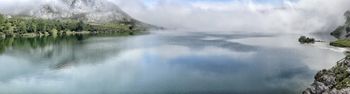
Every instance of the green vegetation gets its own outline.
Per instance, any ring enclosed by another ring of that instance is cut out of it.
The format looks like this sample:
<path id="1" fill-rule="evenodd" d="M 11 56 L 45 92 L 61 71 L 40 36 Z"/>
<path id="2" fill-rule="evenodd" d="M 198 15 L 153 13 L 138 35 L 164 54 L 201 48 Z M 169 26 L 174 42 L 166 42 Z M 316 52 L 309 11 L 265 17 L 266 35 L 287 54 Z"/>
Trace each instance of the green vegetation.
<path id="1" fill-rule="evenodd" d="M 349 74 L 347 70 L 348 68 L 349 67 L 345 64 L 347 63 L 337 62 L 337 65 L 331 69 L 332 73 L 335 73 L 332 75 L 335 75 L 335 82 L 336 80 L 335 88 L 339 90 L 345 88 L 350 87 L 350 78 L 347 78 L 350 76 L 350 72 Z M 349 59 L 349 56 L 346 56 L 345 59 Z"/>
<path id="2" fill-rule="evenodd" d="M 310 87 L 303 91 L 303 94 L 333 94 L 335 91 L 336 93 L 337 94 L 349 94 L 347 93 L 346 92 L 349 87 L 350 89 L 350 72 L 349 74 L 350 55 L 347 55 L 346 57 L 338 61 L 335 66 L 330 69 L 324 69 L 318 72 L 317 73 L 314 78 L 315 78 L 315 80 Z M 320 87 L 322 88 L 319 88 Z M 345 90 L 345 93 L 344 92 Z"/>
<path id="3" fill-rule="evenodd" d="M 336 41 L 330 43 L 330 45 L 338 47 L 350 47 L 350 39 L 340 39 Z"/>
<path id="4" fill-rule="evenodd" d="M 340 90 L 341 89 L 350 87 L 350 78 L 345 77 L 347 78 L 343 79 L 340 83 L 339 81 L 338 84 L 334 87 L 338 90 Z"/>
<path id="5" fill-rule="evenodd" d="M 76 34 L 105 33 L 116 33 L 129 32 L 142 31 L 134 28 L 134 24 L 130 22 L 126 23 L 120 22 L 122 23 L 113 23 L 99 24 L 85 23 L 84 21 L 78 20 L 64 19 L 66 20 L 57 20 L 39 19 L 27 17 L 6 17 L 0 14 L 0 37 L 7 36 L 16 36 L 25 37 L 46 36 L 50 36 L 69 35 Z"/>
<path id="6" fill-rule="evenodd" d="M 343 59 L 337 62 L 336 66 L 335 66 L 328 70 L 324 69 L 318 72 L 315 76 L 315 80 L 319 82 L 321 82 L 327 85 L 331 88 L 334 88 L 338 90 L 350 87 L 350 77 L 349 79 L 350 73 L 348 71 L 348 67 L 346 62 L 349 60 L 349 56 L 346 56 L 345 59 Z"/>
<path id="7" fill-rule="evenodd" d="M 310 38 L 305 36 L 301 36 L 298 40 L 299 42 L 303 44 L 306 43 L 313 43 L 317 41 L 313 38 Z"/>

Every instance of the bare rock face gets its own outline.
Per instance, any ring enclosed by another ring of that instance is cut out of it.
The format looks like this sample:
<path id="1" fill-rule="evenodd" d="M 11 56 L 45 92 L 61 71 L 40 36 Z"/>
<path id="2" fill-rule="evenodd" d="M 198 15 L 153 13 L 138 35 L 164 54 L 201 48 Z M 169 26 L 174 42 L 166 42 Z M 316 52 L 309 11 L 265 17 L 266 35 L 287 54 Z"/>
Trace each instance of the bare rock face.
<path id="1" fill-rule="evenodd" d="M 316 74 L 314 83 L 310 84 L 312 85 L 304 91 L 303 94 L 350 94 L 350 56 L 348 56 L 343 59 L 337 62 L 337 65 L 332 68 L 328 70 L 325 69 L 320 71 Z"/>
<path id="2" fill-rule="evenodd" d="M 346 21 L 344 25 L 340 26 L 330 34 L 333 36 L 340 39 L 350 38 L 350 11 L 346 11 L 348 12 L 344 13 L 344 15 L 346 19 Z"/>
<path id="3" fill-rule="evenodd" d="M 84 20 L 88 22 L 100 23 L 113 22 L 129 22 L 136 21 L 131 17 L 124 12 L 116 5 L 106 0 L 48 0 L 38 8 L 30 11 L 29 16 L 32 16 L 40 18 L 49 19 L 73 19 Z"/>

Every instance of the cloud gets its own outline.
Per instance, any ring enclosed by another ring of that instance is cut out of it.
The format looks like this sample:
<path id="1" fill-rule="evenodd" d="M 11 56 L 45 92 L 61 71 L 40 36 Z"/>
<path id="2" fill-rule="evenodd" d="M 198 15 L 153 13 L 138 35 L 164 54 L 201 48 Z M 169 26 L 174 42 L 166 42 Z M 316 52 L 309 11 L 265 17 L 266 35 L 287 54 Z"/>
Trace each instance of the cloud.
<path id="1" fill-rule="evenodd" d="M 280 4 L 272 3 L 260 3 L 264 0 L 257 0 L 261 2 L 255 2 L 251 0 L 227 0 L 223 2 L 215 2 L 206 0 L 199 3 L 200 0 L 196 0 L 196 2 L 187 2 L 183 0 L 152 0 L 152 2 L 144 3 L 140 3 L 140 0 L 132 0 L 129 2 L 139 2 L 140 5 L 130 5 L 124 0 L 118 0 L 124 3 L 117 3 L 120 7 L 126 11 L 132 16 L 142 21 L 161 26 L 172 28 L 178 28 L 194 30 L 217 31 L 251 32 L 287 33 L 300 33 L 323 32 L 328 32 L 344 22 L 343 14 L 349 7 L 350 1 L 346 0 L 328 1 L 330 0 L 302 0 L 298 1 L 294 0 L 280 0 Z M 136 6 L 143 6 L 141 7 L 134 7 Z"/>
<path id="2" fill-rule="evenodd" d="M 326 0 L 108 0 L 117 4 L 125 11 L 133 17 L 144 22 L 169 28 L 203 31 L 219 31 L 242 32 L 255 32 L 278 33 L 302 33 L 325 32 L 329 32 L 339 25 L 344 23 L 343 13 L 350 8 L 350 0 L 332 0 L 334 1 Z M 0 0 L 0 10 L 9 9 L 30 7 L 37 6 L 38 2 L 42 2 L 42 0 Z M 43 0 L 45 1 L 51 1 L 49 0 Z"/>
<path id="3" fill-rule="evenodd" d="M 39 5 L 46 1 L 50 1 L 48 0 L 0 0 L 0 11 L 1 13 L 10 14 L 15 14 L 23 12 L 27 12 L 31 9 L 35 8 Z"/>

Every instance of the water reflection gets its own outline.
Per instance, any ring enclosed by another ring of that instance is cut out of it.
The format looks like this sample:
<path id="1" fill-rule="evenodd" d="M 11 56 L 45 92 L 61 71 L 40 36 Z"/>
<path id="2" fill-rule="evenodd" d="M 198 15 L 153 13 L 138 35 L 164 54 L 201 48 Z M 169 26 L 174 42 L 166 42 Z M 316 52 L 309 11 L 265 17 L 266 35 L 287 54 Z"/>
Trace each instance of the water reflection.
<path id="1" fill-rule="evenodd" d="M 333 64 L 336 60 L 342 58 L 342 54 L 326 49 L 318 49 L 314 47 L 295 43 L 294 35 L 289 36 L 283 35 L 224 34 L 179 32 L 159 32 L 154 34 L 136 36 L 122 37 L 107 37 L 77 36 L 66 38 L 42 39 L 23 39 L 1 40 L 1 44 L 5 44 L 0 59 L 0 64 L 3 65 L 0 69 L 0 93 L 22 94 L 25 93 L 46 93 L 91 94 L 109 93 L 134 94 L 210 94 L 216 93 L 229 94 L 290 94 L 301 93 L 301 90 L 310 84 L 316 71 L 322 68 L 326 68 Z M 272 45 L 274 44 L 287 44 L 285 45 Z"/>

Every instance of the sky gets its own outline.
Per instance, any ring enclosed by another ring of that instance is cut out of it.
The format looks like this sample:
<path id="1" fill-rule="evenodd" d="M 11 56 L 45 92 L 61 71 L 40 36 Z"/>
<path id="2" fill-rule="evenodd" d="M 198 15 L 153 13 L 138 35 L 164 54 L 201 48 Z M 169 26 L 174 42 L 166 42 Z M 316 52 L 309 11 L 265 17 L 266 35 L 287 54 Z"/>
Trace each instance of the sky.
<path id="1" fill-rule="evenodd" d="M 304 33 L 325 32 L 329 32 L 338 26 L 344 23 L 344 12 L 349 9 L 350 0 L 114 0 L 120 7 L 134 17 L 142 21 L 161 26 L 173 28 L 180 28 L 189 30 L 208 31 L 219 31 L 242 32 L 255 32 L 278 33 Z"/>
<path id="2" fill-rule="evenodd" d="M 276 33 L 304 33 L 325 32 L 329 32 L 338 26 L 344 23 L 344 17 L 343 15 L 346 10 L 350 9 L 350 0 L 109 0 L 117 5 L 131 16 L 141 21 L 152 24 L 169 28 L 198 31 L 233 32 L 253 32 Z M 39 1 L 43 0 L 0 0 L 0 9 L 8 8 L 12 6 L 24 6 L 37 5 L 31 2 Z"/>

